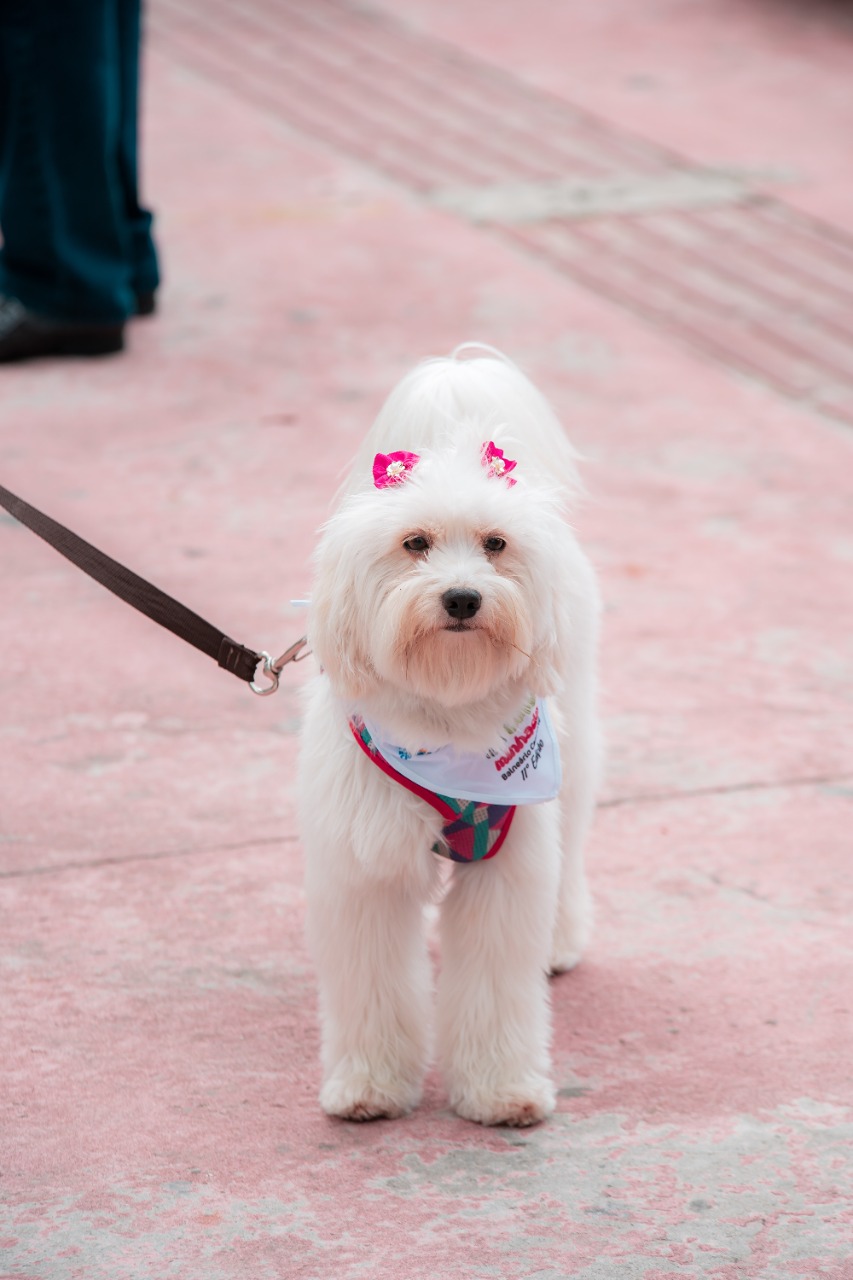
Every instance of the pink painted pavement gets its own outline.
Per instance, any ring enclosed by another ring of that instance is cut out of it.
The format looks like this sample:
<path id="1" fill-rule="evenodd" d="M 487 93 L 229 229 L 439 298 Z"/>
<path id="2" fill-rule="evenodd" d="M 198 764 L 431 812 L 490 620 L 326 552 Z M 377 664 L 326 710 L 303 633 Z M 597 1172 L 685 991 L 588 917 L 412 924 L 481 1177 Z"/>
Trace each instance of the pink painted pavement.
<path id="1" fill-rule="evenodd" d="M 483 1130 L 453 1117 L 436 1074 L 414 1116 L 362 1127 L 330 1121 L 319 1112 L 315 989 L 306 950 L 293 775 L 301 670 L 288 670 L 278 697 L 262 700 L 99 589 L 8 518 L 0 517 L 0 911 L 2 1119 L 0 1130 L 0 1277 L 4 1280 L 443 1280 L 447 1277 L 614 1280 L 853 1278 L 853 886 L 853 487 L 850 119 L 853 115 L 853 20 L 847 4 L 760 0 L 529 3 L 419 0 L 372 9 L 323 2 L 153 0 L 146 62 L 145 187 L 156 210 L 166 278 L 157 317 L 133 322 L 126 354 L 97 362 L 47 362 L 0 373 L 0 480 L 252 645 L 279 650 L 298 635 L 310 550 L 341 470 L 392 382 L 418 358 L 479 337 L 521 361 L 553 400 L 588 462 L 578 528 L 600 572 L 606 607 L 601 673 L 610 769 L 589 851 L 598 927 L 585 964 L 553 984 L 558 1115 L 534 1131 Z M 468 188 L 598 175 L 633 183 L 703 167 L 764 174 L 757 189 L 709 213 L 666 206 L 641 216 L 612 209 L 581 225 L 556 218 L 517 230 L 502 213 L 488 225 L 441 202 L 469 169 Z M 737 236 L 765 266 L 731 289 Z M 661 236 L 688 237 L 694 257 L 670 254 Z M 417 67 L 436 78 L 434 94 L 417 90 Z M 494 92 L 491 128 L 476 113 Z"/>

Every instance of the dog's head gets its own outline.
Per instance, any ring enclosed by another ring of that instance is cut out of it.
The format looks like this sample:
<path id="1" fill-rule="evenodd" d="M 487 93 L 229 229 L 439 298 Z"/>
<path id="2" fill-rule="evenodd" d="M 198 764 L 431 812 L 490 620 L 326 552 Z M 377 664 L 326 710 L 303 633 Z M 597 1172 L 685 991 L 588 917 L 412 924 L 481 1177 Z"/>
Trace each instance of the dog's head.
<path id="1" fill-rule="evenodd" d="M 310 642 L 337 694 L 350 701 L 369 697 L 381 684 L 449 709 L 484 701 L 512 681 L 541 696 L 555 691 L 561 682 L 570 630 L 576 544 L 560 513 L 558 495 L 512 464 L 508 439 L 504 458 L 499 445 L 482 439 L 482 429 L 473 424 L 456 432 L 455 439 L 414 455 L 404 451 L 376 457 L 373 481 L 347 496 L 322 533 L 312 594 Z"/>

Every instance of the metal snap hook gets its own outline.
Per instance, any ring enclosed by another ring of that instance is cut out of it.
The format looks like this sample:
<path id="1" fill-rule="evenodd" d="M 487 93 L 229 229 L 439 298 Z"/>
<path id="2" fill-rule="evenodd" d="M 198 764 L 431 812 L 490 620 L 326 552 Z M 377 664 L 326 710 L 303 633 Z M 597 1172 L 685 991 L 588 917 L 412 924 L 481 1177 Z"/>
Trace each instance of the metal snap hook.
<path id="1" fill-rule="evenodd" d="M 263 674 L 270 677 L 271 683 L 265 686 L 258 685 L 254 679 L 248 686 L 255 695 L 264 697 L 273 694 L 278 690 L 279 684 L 279 672 L 274 667 L 271 655 L 265 651 L 261 651 L 261 658 L 263 659 L 262 668 Z"/>
<path id="2" fill-rule="evenodd" d="M 263 660 L 262 673 L 270 678 L 271 682 L 268 686 L 258 686 L 254 680 L 248 685 L 252 692 L 258 696 L 268 696 L 277 691 L 279 684 L 279 675 L 284 666 L 289 663 L 301 661 L 311 653 L 307 648 L 307 637 L 302 637 L 286 649 L 282 655 L 274 661 L 268 652 L 262 650 L 260 655 Z"/>

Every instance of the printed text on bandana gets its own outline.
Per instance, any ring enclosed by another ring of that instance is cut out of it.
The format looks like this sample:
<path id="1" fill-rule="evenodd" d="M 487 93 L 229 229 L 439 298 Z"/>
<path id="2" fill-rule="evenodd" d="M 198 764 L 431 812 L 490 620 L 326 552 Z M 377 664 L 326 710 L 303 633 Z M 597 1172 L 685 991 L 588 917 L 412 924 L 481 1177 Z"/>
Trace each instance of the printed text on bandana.
<path id="1" fill-rule="evenodd" d="M 458 753 L 449 746 L 430 751 L 406 749 L 384 740 L 381 731 L 366 720 L 374 745 L 383 757 L 408 779 L 436 793 L 460 797 L 467 800 L 508 804 L 540 803 L 554 797 L 560 789 L 561 773 L 558 745 L 545 702 L 530 697 L 511 722 L 503 726 L 500 744 L 481 753 Z"/>

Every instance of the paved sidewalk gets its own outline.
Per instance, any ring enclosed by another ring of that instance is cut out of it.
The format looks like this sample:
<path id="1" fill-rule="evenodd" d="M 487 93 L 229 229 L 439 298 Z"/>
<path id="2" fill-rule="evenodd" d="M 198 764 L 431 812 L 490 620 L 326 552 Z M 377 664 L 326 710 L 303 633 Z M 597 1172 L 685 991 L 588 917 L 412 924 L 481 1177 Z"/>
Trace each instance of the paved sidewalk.
<path id="1" fill-rule="evenodd" d="M 601 668 L 610 768 L 589 852 L 598 926 L 585 964 L 553 984 L 559 1113 L 535 1131 L 482 1130 L 454 1117 L 434 1073 L 420 1111 L 400 1123 L 336 1124 L 319 1112 L 314 983 L 305 947 L 293 776 L 301 669 L 287 671 L 278 697 L 262 700 L 99 589 L 13 522 L 0 515 L 0 961 L 1 967 L 0 1280 L 444 1280 L 811 1279 L 853 1280 L 853 1005 L 850 860 L 853 838 L 853 173 L 853 15 L 845 3 L 736 0 L 567 3 L 412 0 L 370 8 L 323 0 L 151 0 L 146 70 L 145 187 L 157 212 L 166 279 L 158 316 L 133 322 L 127 354 L 95 362 L 49 362 L 0 372 L 0 480 L 251 645 L 278 651 L 299 635 L 310 551 L 342 468 L 389 387 L 414 360 L 477 337 L 517 358 L 552 399 L 588 463 L 578 528 L 599 569 L 607 608 Z"/>

